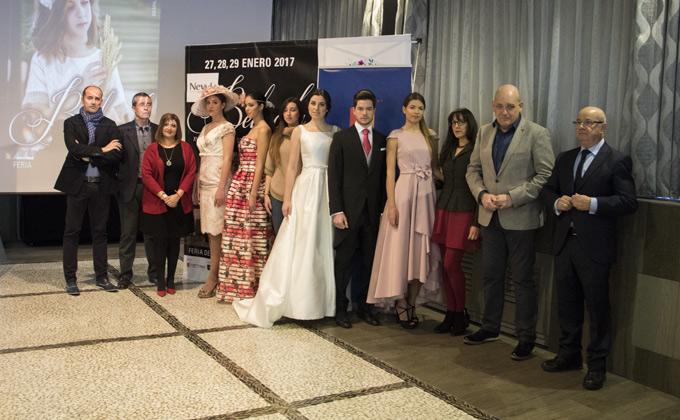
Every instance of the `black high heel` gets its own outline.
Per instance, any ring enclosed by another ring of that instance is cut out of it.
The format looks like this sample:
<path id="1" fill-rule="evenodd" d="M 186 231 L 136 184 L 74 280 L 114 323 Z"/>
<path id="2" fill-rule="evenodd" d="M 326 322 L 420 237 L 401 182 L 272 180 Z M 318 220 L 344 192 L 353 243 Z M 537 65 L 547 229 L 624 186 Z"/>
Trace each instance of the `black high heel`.
<path id="1" fill-rule="evenodd" d="M 397 301 L 394 307 L 397 322 L 401 325 L 402 328 L 407 329 L 414 329 L 418 324 L 418 318 L 413 316 L 413 310 L 416 308 L 413 306 L 400 307 Z M 405 313 L 409 317 L 405 320 L 401 320 L 400 315 Z"/>
<path id="2" fill-rule="evenodd" d="M 414 305 L 410 305 L 408 309 L 409 313 L 409 322 L 413 325 L 412 329 L 413 328 L 417 327 L 419 323 L 419 319 L 416 315 L 415 312 L 416 306 Z"/>

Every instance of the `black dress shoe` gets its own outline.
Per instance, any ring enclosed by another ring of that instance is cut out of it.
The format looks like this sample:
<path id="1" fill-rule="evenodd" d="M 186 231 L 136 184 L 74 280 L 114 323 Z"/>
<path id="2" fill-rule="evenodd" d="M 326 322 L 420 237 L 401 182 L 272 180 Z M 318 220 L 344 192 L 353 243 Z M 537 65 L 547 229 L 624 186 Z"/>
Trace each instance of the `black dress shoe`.
<path id="1" fill-rule="evenodd" d="M 463 340 L 464 343 L 470 345 L 477 345 L 493 341 L 498 340 L 498 335 L 488 331 L 481 329 L 472 334 L 465 336 Z"/>
<path id="2" fill-rule="evenodd" d="M 68 294 L 74 296 L 79 296 L 80 292 L 75 281 L 68 281 L 66 285 L 65 289 Z"/>
<path id="3" fill-rule="evenodd" d="M 442 322 L 436 326 L 435 325 L 434 331 L 439 334 L 443 333 L 450 332 L 454 321 L 455 312 L 447 310 L 444 318 Z"/>
<path id="4" fill-rule="evenodd" d="M 589 370 L 583 380 L 583 388 L 590 390 L 598 390 L 602 388 L 604 383 L 606 379 L 606 373 L 603 371 L 597 371 Z"/>
<path id="5" fill-rule="evenodd" d="M 374 326 L 378 326 L 381 325 L 380 322 L 375 316 L 370 309 L 359 309 L 357 312 L 357 316 L 362 320 L 370 325 Z"/>
<path id="6" fill-rule="evenodd" d="M 562 357 L 558 355 L 555 358 L 542 362 L 541 366 L 544 371 L 549 372 L 560 372 L 574 370 L 580 370 L 582 367 L 582 359 L 579 357 L 569 359 Z"/>
<path id="7" fill-rule="evenodd" d="M 117 287 L 110 283 L 108 279 L 106 278 L 100 278 L 102 279 L 97 279 L 95 283 L 96 285 L 97 286 L 108 292 L 116 292 L 118 291 Z"/>
<path id="8" fill-rule="evenodd" d="M 352 325 L 346 312 L 341 312 L 336 314 L 335 319 L 336 324 L 341 327 L 347 329 L 352 328 Z"/>
<path id="9" fill-rule="evenodd" d="M 522 361 L 527 360 L 533 356 L 534 342 L 524 342 L 520 341 L 515 348 L 511 354 L 511 359 L 518 361 Z"/>
<path id="10" fill-rule="evenodd" d="M 118 289 L 127 289 L 132 283 L 130 278 L 128 277 L 121 277 L 118 281 Z"/>

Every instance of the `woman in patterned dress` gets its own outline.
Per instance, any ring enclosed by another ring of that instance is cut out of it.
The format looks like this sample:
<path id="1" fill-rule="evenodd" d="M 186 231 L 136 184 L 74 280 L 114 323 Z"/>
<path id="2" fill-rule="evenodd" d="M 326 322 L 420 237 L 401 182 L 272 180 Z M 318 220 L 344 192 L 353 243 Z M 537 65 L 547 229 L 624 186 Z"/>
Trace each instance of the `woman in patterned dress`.
<path id="1" fill-rule="evenodd" d="M 233 125 L 226 120 L 225 113 L 234 107 L 239 101 L 239 96 L 222 86 L 214 86 L 206 89 L 202 92 L 201 97 L 192 106 L 192 114 L 201 117 L 211 117 L 211 122 L 204 126 L 197 140 L 197 145 L 201 159 L 198 180 L 198 198 L 200 209 L 200 217 L 201 233 L 208 234 L 210 251 L 210 270 L 204 284 L 198 292 L 198 298 L 209 298 L 215 295 L 215 291 L 218 281 L 218 270 L 221 251 L 222 233 L 224 226 L 224 217 L 225 195 L 231 175 L 235 130 Z"/>
<path id="2" fill-rule="evenodd" d="M 219 302 L 230 302 L 244 298 L 252 298 L 257 290 L 259 278 L 268 256 L 272 234 L 272 228 L 264 204 L 264 190 L 265 184 L 264 167 L 273 125 L 266 99 L 262 93 L 250 93 L 245 98 L 245 112 L 248 118 L 252 120 L 252 128 L 239 142 L 239 166 L 232 179 L 227 195 L 224 218 L 225 222 L 222 237 L 222 252 L 219 267 L 217 297 Z"/>

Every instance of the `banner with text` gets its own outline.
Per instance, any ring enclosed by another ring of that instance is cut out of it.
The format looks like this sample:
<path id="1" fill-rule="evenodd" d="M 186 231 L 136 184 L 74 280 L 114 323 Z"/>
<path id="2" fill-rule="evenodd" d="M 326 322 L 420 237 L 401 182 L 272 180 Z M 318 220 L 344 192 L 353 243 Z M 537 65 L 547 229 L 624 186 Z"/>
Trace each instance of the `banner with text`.
<path id="1" fill-rule="evenodd" d="M 207 121 L 190 113 L 191 104 L 199 97 L 202 90 L 209 86 L 220 84 L 229 88 L 238 93 L 256 91 L 263 92 L 277 110 L 284 99 L 295 96 L 303 102 L 308 93 L 316 87 L 317 71 L 317 41 L 282 41 L 280 42 L 268 42 L 218 45 L 190 46 L 186 47 L 186 135 L 187 141 L 194 141 Z M 252 123 L 246 116 L 241 108 L 234 108 L 226 118 L 237 127 L 237 138 L 246 134 Z"/>
<path id="2" fill-rule="evenodd" d="M 332 108 L 328 116 L 328 121 L 343 128 L 352 125 L 354 121 L 352 114 L 353 103 L 352 99 L 355 92 L 366 87 L 376 93 L 377 101 L 374 128 L 385 134 L 403 125 L 402 101 L 411 91 L 411 38 L 409 34 L 390 36 L 318 39 L 319 71 L 318 82 L 320 87 L 328 91 L 332 99 Z"/>
<path id="3" fill-rule="evenodd" d="M 220 84 L 240 94 L 256 91 L 262 92 L 274 106 L 278 113 L 281 104 L 287 97 L 297 97 L 303 104 L 307 96 L 316 86 L 318 65 L 316 41 L 287 41 L 220 45 L 186 46 L 186 80 L 185 139 L 194 144 L 202 128 L 209 120 L 191 114 L 191 106 L 198 98 L 204 88 Z M 185 281 L 201 281 L 206 278 L 209 270 L 210 253 L 207 241 L 201 235 L 185 239 L 184 260 L 185 267 L 184 276 Z M 246 117 L 242 108 L 237 107 L 228 113 L 227 118 L 237 129 L 237 139 L 248 133 L 253 121 Z"/>

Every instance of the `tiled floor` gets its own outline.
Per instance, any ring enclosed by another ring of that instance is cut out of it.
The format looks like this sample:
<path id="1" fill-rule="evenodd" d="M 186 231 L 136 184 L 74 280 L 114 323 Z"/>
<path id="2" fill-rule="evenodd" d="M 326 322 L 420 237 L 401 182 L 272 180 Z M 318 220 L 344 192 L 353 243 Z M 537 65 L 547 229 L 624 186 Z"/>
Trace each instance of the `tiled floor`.
<path id="1" fill-rule="evenodd" d="M 484 413 L 370 356 L 316 328 L 316 323 L 283 323 L 270 330 L 255 328 L 240 322 L 230 306 L 196 298 L 198 284 L 181 285 L 176 295 L 160 298 L 141 276 L 133 280 L 139 285 L 116 293 L 108 293 L 94 287 L 87 275 L 81 277 L 81 296 L 75 297 L 64 294 L 60 263 L 0 265 L 0 418 L 191 418 L 220 417 L 274 419 L 345 419 L 349 418 L 384 419 L 426 419 L 491 418 Z M 85 262 L 79 272 L 87 272 L 92 268 Z M 143 272 L 141 260 L 136 272 Z"/>

